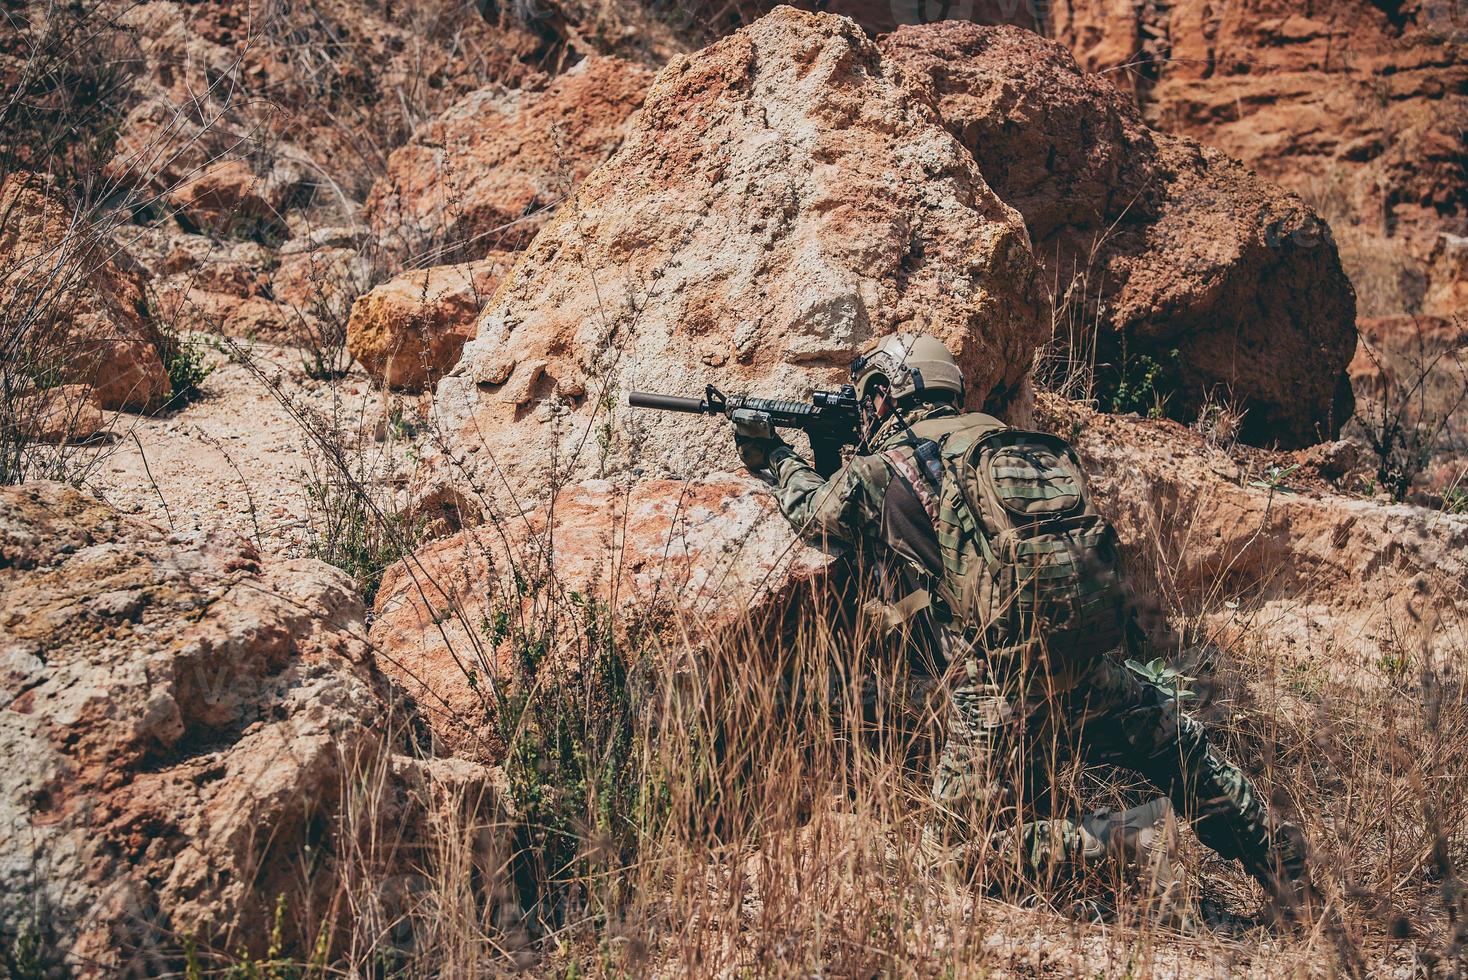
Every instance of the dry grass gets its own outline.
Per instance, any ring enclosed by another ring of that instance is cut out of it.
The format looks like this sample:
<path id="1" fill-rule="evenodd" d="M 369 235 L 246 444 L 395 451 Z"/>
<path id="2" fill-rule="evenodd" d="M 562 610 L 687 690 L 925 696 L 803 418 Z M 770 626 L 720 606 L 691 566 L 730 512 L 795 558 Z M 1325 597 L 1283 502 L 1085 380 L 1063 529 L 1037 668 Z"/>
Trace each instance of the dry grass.
<path id="1" fill-rule="evenodd" d="M 1465 963 L 1463 863 L 1468 857 L 1468 704 L 1461 667 L 1468 649 L 1462 624 L 1401 622 L 1403 664 L 1383 664 L 1380 676 L 1342 681 L 1329 663 L 1285 659 L 1263 615 L 1225 646 L 1206 643 L 1211 616 L 1239 597 L 1169 592 L 1171 555 L 1156 541 L 1138 576 L 1171 611 L 1177 634 L 1195 639 L 1174 661 L 1194 678 L 1198 712 L 1275 803 L 1308 829 L 1317 879 L 1340 924 L 1277 932 L 1258 916 L 1261 894 L 1249 878 L 1184 836 L 1188 893 L 1206 927 L 1189 935 L 1157 923 L 1140 885 L 1107 864 L 1062 880 L 997 887 L 991 872 L 1003 855 L 965 875 L 940 874 L 924 866 L 916 842 L 930 814 L 927 771 L 941 730 L 942 693 L 865 635 L 850 612 L 860 592 L 834 576 L 824 586 L 766 602 L 736 621 L 703 622 L 668 610 L 611 607 L 571 590 L 546 562 L 547 541 L 533 540 L 498 565 L 495 578 L 448 609 L 460 661 L 482 691 L 483 716 L 463 721 L 498 733 L 498 790 L 428 779 L 420 830 L 353 849 L 319 975 L 461 976 L 516 970 L 559 976 L 1331 975 L 1365 968 L 1373 975 L 1456 975 Z M 1125 774 L 1067 767 L 1054 776 L 1078 808 L 1137 803 L 1148 791 Z M 356 843 L 390 806 L 385 777 L 354 779 L 337 834 Z M 272 969 L 303 968 L 307 961 L 282 955 Z"/>
<path id="2" fill-rule="evenodd" d="M 1246 874 L 1184 837 L 1188 891 L 1206 927 L 1187 936 L 1156 921 L 1141 885 L 1107 864 L 1055 881 L 1015 883 L 991 874 L 1006 861 L 1000 853 L 963 875 L 937 873 L 922 862 L 917 840 L 932 815 L 926 784 L 943 717 L 942 690 L 909 670 L 899 651 L 878 648 L 853 620 L 861 591 L 838 580 L 765 601 L 748 615 L 707 622 L 675 608 L 617 607 L 580 594 L 556 575 L 545 539 L 510 547 L 520 518 L 481 491 L 478 504 L 511 557 L 483 556 L 494 577 L 466 595 L 406 558 L 416 588 L 448 597 L 436 625 L 482 705 L 461 727 L 491 732 L 500 791 L 452 800 L 425 835 L 363 860 L 347 878 L 355 896 L 400 891 L 383 869 L 409 867 L 413 886 L 395 903 L 339 900 L 330 970 L 410 976 L 476 975 L 518 970 L 554 976 L 1323 975 L 1356 972 L 1451 975 L 1464 969 L 1462 865 L 1468 858 L 1468 761 L 1452 748 L 1468 736 L 1468 700 L 1462 687 L 1463 631 L 1403 622 L 1405 660 L 1369 683 L 1342 683 L 1328 659 L 1304 666 L 1285 657 L 1265 618 L 1226 643 L 1206 631 L 1220 609 L 1249 604 L 1247 595 L 1182 595 L 1172 586 L 1177 558 L 1158 542 L 1130 544 L 1150 558 L 1134 577 L 1191 642 L 1173 661 L 1189 674 L 1220 743 L 1309 834 L 1332 915 L 1299 932 L 1275 931 L 1258 914 L 1262 895 Z M 1133 777 L 1068 765 L 1053 780 L 1077 808 L 1130 804 L 1150 794 Z M 1088 307 L 1080 292 L 1056 303 L 1058 328 Z M 376 491 L 339 461 L 335 478 L 368 497 Z M 1072 384 L 1092 385 L 1083 359 L 1063 366 Z M 368 787 L 352 814 L 384 811 Z M 371 819 L 338 828 L 353 840 Z M 623 556 L 609 544 L 604 563 L 618 568 Z"/>
<path id="3" fill-rule="evenodd" d="M 1260 895 L 1243 873 L 1189 843 L 1184 850 L 1192 894 L 1213 925 L 1192 936 L 1155 924 L 1136 887 L 1106 866 L 1028 889 L 991 889 L 982 866 L 971 875 L 940 875 L 924 867 L 916 842 L 931 814 L 926 785 L 942 717 L 942 694 L 852 623 L 858 593 L 837 583 L 770 600 L 747 617 L 705 623 L 669 609 L 613 607 L 572 591 L 545 561 L 545 542 L 531 542 L 479 595 L 449 611 L 466 643 L 454 652 L 483 694 L 482 716 L 464 722 L 497 733 L 501 774 L 496 787 L 435 767 L 410 705 L 375 762 L 348 780 L 331 840 L 345 870 L 321 920 L 292 909 L 277 950 L 260 960 L 230 949 L 177 951 L 186 973 L 255 976 L 477 976 L 517 969 L 562 976 L 1177 975 L 1330 975 L 1362 956 L 1375 974 L 1448 975 L 1464 972 L 1468 913 L 1461 873 L 1468 849 L 1468 716 L 1461 623 L 1445 633 L 1428 621 L 1398 624 L 1405 643 L 1371 683 L 1342 683 L 1327 662 L 1303 665 L 1283 659 L 1266 620 L 1214 652 L 1178 661 L 1197 676 L 1199 707 L 1231 754 L 1310 832 L 1319 880 L 1344 925 L 1279 934 L 1252 920 Z M 365 584 L 415 544 L 360 439 L 378 420 L 361 420 L 350 437 L 339 421 L 297 416 L 315 444 L 316 531 L 322 558 L 351 566 Z M 1094 335 L 1094 288 L 1083 279 L 1055 299 L 1057 335 L 1071 338 L 1062 376 L 1076 397 L 1093 397 L 1095 358 L 1077 338 Z M 1228 597 L 1170 594 L 1169 558 L 1159 550 L 1153 567 L 1137 570 L 1171 612 L 1179 634 L 1197 636 Z M 1066 768 L 1054 778 L 1083 807 L 1133 801 L 1146 790 L 1112 773 Z M 343 97 L 335 68 L 302 61 L 300 70 L 329 98 Z M 417 802 L 394 800 L 394 764 L 421 768 Z M 362 157 L 377 159 L 419 109 L 411 108 L 397 129 L 363 144 Z M 491 525 L 513 520 L 480 500 Z"/>
<path id="4" fill-rule="evenodd" d="M 502 887 L 480 898 L 526 912 L 507 932 L 503 914 L 481 904 L 455 918 L 465 927 L 415 949 L 409 973 L 433 973 L 473 949 L 479 961 L 603 975 L 975 975 L 982 972 L 1215 973 L 1331 972 L 1342 965 L 1334 939 L 1319 932 L 1279 936 L 1247 924 L 1258 895 L 1239 871 L 1191 847 L 1188 852 L 1196 889 L 1214 911 L 1239 917 L 1216 932 L 1188 938 L 1149 923 L 1143 910 L 1101 870 L 1078 886 L 1041 891 L 1034 911 L 967 880 L 946 880 L 922 870 L 915 844 L 928 807 L 923 786 L 933 727 L 931 713 L 898 711 L 899 672 L 858 654 L 859 646 L 816 607 L 797 617 L 792 632 L 752 627 L 731 637 L 684 637 L 642 652 L 655 680 L 635 716 L 635 752 L 613 759 L 605 742 L 581 747 L 583 768 L 550 769 L 566 786 L 607 787 L 609 774 L 637 789 L 613 801 L 595 791 L 565 793 L 560 823 L 579 828 L 574 842 L 538 843 L 517 862 L 538 872 L 511 885 L 510 858 Z M 1435 963 L 1448 973 L 1462 966 L 1457 868 L 1462 866 L 1468 770 L 1454 747 L 1468 731 L 1463 692 L 1448 652 L 1424 652 L 1417 680 L 1366 691 L 1296 674 L 1280 678 L 1265 644 L 1232 652 L 1212 682 L 1206 713 L 1224 720 L 1224 739 L 1271 793 L 1307 819 L 1323 888 L 1343 907 L 1351 944 L 1360 943 L 1376 968 Z M 537 672 L 513 679 L 550 702 L 533 710 L 579 713 L 587 703 L 564 677 L 595 675 L 584 648 L 564 651 L 563 680 L 536 686 Z M 463 891 L 466 855 L 450 846 L 422 867 L 434 906 Z M 1095 773 L 1077 774 L 1088 804 L 1112 797 Z M 501 816 L 477 816 L 501 843 L 520 839 Z M 1113 908 L 1103 926 L 1076 897 Z"/>

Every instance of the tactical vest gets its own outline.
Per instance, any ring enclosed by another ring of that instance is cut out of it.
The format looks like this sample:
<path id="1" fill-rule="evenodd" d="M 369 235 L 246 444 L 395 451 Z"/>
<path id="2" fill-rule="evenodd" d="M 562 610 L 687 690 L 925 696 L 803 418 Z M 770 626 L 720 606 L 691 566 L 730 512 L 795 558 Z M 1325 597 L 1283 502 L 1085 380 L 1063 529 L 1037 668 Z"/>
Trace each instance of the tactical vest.
<path id="1" fill-rule="evenodd" d="M 894 473 L 883 502 L 882 539 L 928 583 L 927 589 L 888 604 L 881 612 L 889 629 L 926 610 L 949 629 L 960 633 L 992 662 L 1020 656 L 1043 659 L 1055 670 L 1082 666 L 1120 644 L 1124 627 L 1124 589 L 1112 526 L 1091 506 L 1079 458 L 1065 441 L 1053 435 L 1011 428 L 991 416 L 976 413 L 919 420 L 880 451 Z M 928 520 L 921 527 L 913 500 Z"/>

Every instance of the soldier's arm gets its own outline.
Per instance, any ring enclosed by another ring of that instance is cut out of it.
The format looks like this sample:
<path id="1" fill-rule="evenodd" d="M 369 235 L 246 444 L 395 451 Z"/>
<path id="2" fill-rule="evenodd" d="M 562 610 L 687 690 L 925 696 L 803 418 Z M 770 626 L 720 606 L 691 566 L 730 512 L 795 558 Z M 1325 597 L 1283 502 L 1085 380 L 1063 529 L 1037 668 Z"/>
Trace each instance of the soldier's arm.
<path id="1" fill-rule="evenodd" d="M 770 453 L 769 465 L 775 479 L 775 496 L 782 512 L 805 540 L 818 544 L 856 545 L 862 526 L 875 526 L 872 522 L 879 518 L 869 491 L 869 480 L 864 478 L 872 463 L 870 457 L 856 457 L 843 466 L 829 479 L 824 478 L 789 447 L 782 445 Z"/>

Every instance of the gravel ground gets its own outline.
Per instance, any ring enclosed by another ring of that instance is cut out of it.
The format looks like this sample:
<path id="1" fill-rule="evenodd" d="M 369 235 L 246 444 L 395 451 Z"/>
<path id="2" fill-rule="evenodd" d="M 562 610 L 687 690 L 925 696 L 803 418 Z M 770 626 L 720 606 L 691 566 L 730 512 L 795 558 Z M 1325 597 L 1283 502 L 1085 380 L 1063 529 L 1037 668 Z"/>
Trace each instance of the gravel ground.
<path id="1" fill-rule="evenodd" d="M 214 369 L 202 386 L 203 398 L 175 412 L 153 417 L 120 415 L 114 420 L 111 439 L 97 449 L 87 485 L 116 507 L 183 534 L 222 528 L 245 535 L 264 551 L 292 555 L 305 554 L 310 540 L 310 488 L 334 472 L 285 402 L 317 420 L 318 431 L 327 431 L 346 448 L 346 457 L 385 488 L 407 481 L 412 451 L 401 426 L 392 424 L 394 406 L 405 410 L 409 403 L 373 388 L 359 367 L 335 381 L 314 381 L 304 376 L 299 351 L 256 344 L 244 348 L 250 364 L 211 350 L 207 359 Z"/>

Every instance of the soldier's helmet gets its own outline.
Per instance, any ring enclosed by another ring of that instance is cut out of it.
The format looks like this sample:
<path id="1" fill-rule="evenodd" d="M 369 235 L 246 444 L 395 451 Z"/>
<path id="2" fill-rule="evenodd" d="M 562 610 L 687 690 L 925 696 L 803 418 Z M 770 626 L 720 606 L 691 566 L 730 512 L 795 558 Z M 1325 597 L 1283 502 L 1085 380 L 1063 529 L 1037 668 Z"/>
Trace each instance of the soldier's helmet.
<path id="1" fill-rule="evenodd" d="M 963 403 L 964 379 L 958 364 L 945 345 L 931 336 L 914 333 L 899 333 L 883 339 L 856 358 L 851 365 L 851 378 L 859 399 L 865 399 L 870 393 L 871 386 L 880 379 L 885 379 L 892 396 L 901 401 L 952 401 L 956 404 Z"/>

